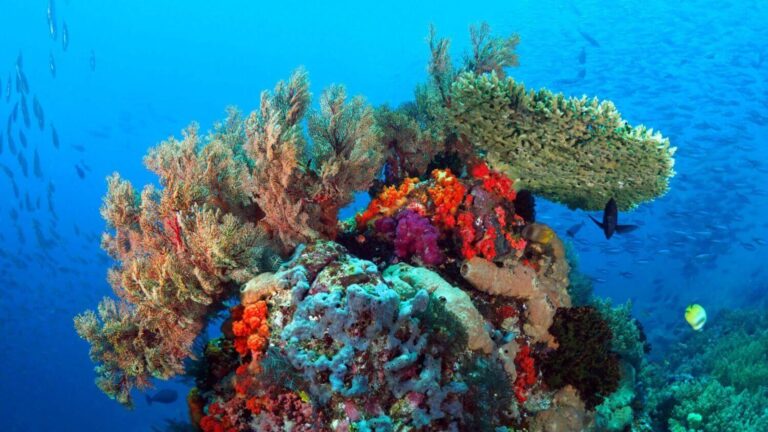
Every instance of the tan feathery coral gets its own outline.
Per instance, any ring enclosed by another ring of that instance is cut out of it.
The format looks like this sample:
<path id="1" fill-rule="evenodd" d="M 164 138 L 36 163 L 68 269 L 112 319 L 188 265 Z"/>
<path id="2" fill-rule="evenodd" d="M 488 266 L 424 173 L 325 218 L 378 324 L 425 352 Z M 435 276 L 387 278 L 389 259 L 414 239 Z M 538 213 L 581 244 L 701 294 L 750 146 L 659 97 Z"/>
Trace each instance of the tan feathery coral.
<path id="1" fill-rule="evenodd" d="M 99 387 L 122 403 L 130 405 L 130 388 L 147 387 L 150 377 L 169 378 L 184 371 L 184 360 L 189 357 L 194 341 L 204 326 L 209 313 L 221 307 L 221 302 L 237 292 L 237 287 L 260 271 L 258 263 L 263 252 L 264 236 L 255 224 L 241 219 L 257 213 L 240 183 L 247 178 L 246 163 L 237 157 L 241 141 L 232 137 L 238 134 L 227 127 L 218 128 L 203 144 L 197 134 L 197 128 L 193 126 L 186 130 L 183 140 L 169 139 L 151 151 L 144 162 L 159 175 L 162 189 L 146 186 L 139 197 L 131 184 L 115 174 L 108 179 L 108 190 L 101 213 L 114 233 L 103 234 L 102 246 L 118 263 L 109 271 L 108 278 L 123 304 L 106 298 L 100 305 L 99 316 L 89 311 L 77 317 L 75 323 L 78 333 L 92 344 L 91 354 L 97 366 Z"/>
<path id="2" fill-rule="evenodd" d="M 338 210 L 352 201 L 354 192 L 367 189 L 379 171 L 383 154 L 379 146 L 379 133 L 373 118 L 373 110 L 359 97 L 347 103 L 345 89 L 340 86 L 331 86 L 321 97 L 321 110 L 309 115 L 308 128 L 312 143 L 310 147 L 302 132 L 302 125 L 310 100 L 307 75 L 301 68 L 293 74 L 288 82 L 279 82 L 273 93 L 262 92 L 260 111 L 252 113 L 246 123 L 247 135 L 246 151 L 254 163 L 251 189 L 255 199 L 265 214 L 263 222 L 283 251 L 288 252 L 299 244 L 322 238 L 332 239 L 336 236 Z"/>

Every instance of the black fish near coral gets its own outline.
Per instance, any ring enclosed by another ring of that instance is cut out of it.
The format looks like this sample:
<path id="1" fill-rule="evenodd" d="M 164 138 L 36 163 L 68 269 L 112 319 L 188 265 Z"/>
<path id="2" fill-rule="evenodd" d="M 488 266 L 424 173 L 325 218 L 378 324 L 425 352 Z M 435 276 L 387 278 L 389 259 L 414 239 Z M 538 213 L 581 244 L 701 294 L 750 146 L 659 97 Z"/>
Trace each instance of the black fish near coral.
<path id="1" fill-rule="evenodd" d="M 151 405 L 154 402 L 160 403 L 167 404 L 175 402 L 178 398 L 178 393 L 176 390 L 168 389 L 164 389 L 159 391 L 152 395 L 146 394 L 145 397 L 147 404 Z"/>
<path id="2" fill-rule="evenodd" d="M 606 239 L 610 239 L 614 233 L 624 234 L 633 231 L 639 227 L 636 225 L 622 225 L 618 224 L 618 212 L 617 205 L 614 199 L 612 197 L 606 204 L 603 214 L 602 223 L 591 216 L 589 216 L 596 225 L 602 229 Z"/>
<path id="3" fill-rule="evenodd" d="M 567 229 L 566 233 L 568 237 L 574 238 L 579 231 L 580 231 L 584 224 L 584 221 L 582 221 L 577 224 L 574 225 Z"/>

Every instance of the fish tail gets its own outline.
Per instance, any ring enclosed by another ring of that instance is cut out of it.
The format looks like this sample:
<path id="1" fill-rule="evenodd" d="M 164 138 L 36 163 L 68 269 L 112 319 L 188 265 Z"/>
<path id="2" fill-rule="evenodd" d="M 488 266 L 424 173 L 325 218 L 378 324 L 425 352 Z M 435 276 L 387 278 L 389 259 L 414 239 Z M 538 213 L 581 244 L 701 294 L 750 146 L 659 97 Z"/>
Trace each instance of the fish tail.
<path id="1" fill-rule="evenodd" d="M 589 217 L 596 225 L 602 229 L 604 229 L 604 227 L 603 223 L 600 222 L 590 215 L 589 216 Z"/>

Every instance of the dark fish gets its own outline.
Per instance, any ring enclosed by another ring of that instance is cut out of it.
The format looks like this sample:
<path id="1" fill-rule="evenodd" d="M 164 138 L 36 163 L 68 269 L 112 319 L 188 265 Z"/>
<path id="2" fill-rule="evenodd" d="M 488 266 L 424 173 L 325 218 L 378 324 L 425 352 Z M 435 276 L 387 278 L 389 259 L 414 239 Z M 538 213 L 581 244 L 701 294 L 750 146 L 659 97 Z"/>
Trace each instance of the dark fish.
<path id="1" fill-rule="evenodd" d="M 8 77 L 8 78 L 6 82 L 5 93 L 6 103 L 10 101 L 11 91 L 11 76 L 9 72 Z"/>
<path id="2" fill-rule="evenodd" d="M 29 94 L 29 85 L 26 76 L 22 70 L 17 69 L 17 78 L 16 82 L 17 92 L 23 94 Z"/>
<path id="3" fill-rule="evenodd" d="M 22 147 L 27 148 L 28 142 L 26 137 L 22 130 L 19 130 L 19 138 L 20 142 L 22 145 Z"/>
<path id="4" fill-rule="evenodd" d="M 585 221 L 581 221 L 581 222 L 572 226 L 566 231 L 566 235 L 572 238 L 578 233 L 583 226 Z"/>
<path id="5" fill-rule="evenodd" d="M 33 167 L 34 173 L 37 178 L 42 178 L 43 176 L 42 170 L 41 167 L 39 155 L 36 147 L 34 151 Z"/>
<path id="6" fill-rule="evenodd" d="M 11 131 L 10 127 L 7 131 L 8 144 L 10 152 L 15 155 L 17 150 L 15 144 Z"/>
<path id="7" fill-rule="evenodd" d="M 7 127 L 10 128 L 11 124 L 11 122 L 15 122 L 16 121 L 18 117 L 19 107 L 19 102 L 17 101 L 12 109 L 10 114 L 9 115 Z"/>
<path id="8" fill-rule="evenodd" d="M 578 56 L 578 60 L 579 64 L 585 64 L 586 60 L 586 51 L 584 47 L 582 47 L 580 52 Z"/>
<path id="9" fill-rule="evenodd" d="M 745 250 L 750 251 L 754 251 L 756 250 L 756 246 L 750 243 L 741 241 L 740 243 Z"/>
<path id="10" fill-rule="evenodd" d="M 35 94 L 33 97 L 33 112 L 37 120 L 39 128 L 43 130 L 45 126 L 45 117 L 43 109 Z"/>
<path id="11" fill-rule="evenodd" d="M 584 68 L 580 68 L 577 73 L 577 79 L 579 79 L 580 80 L 585 78 L 586 74 L 586 69 Z"/>
<path id="12" fill-rule="evenodd" d="M 93 73 L 95 71 L 96 67 L 96 60 L 95 51 L 93 50 L 92 49 L 90 53 L 89 62 L 90 69 Z"/>
<path id="13" fill-rule="evenodd" d="M 178 398 L 178 394 L 176 390 L 168 389 L 164 389 L 157 392 L 153 395 L 145 395 L 147 403 L 150 405 L 154 402 L 164 403 L 166 404 L 175 402 Z"/>
<path id="14" fill-rule="evenodd" d="M 83 169 L 78 165 L 75 165 L 75 168 L 78 175 L 81 179 L 84 179 L 85 177 L 85 173 Z"/>
<path id="15" fill-rule="evenodd" d="M 20 192 L 18 186 L 15 181 L 15 180 L 12 179 L 11 181 L 14 192 L 15 197 L 18 199 L 20 196 Z"/>
<path id="16" fill-rule="evenodd" d="M 23 118 L 25 127 L 28 128 L 30 127 L 30 116 L 25 96 L 23 94 L 20 101 L 20 103 L 22 116 Z"/>
<path id="17" fill-rule="evenodd" d="M 7 166 L 3 164 L 0 164 L 0 168 L 6 175 L 9 179 L 13 180 L 14 178 L 13 171 Z"/>
<path id="18" fill-rule="evenodd" d="M 618 224 L 618 209 L 615 201 L 612 197 L 607 203 L 605 207 L 603 216 L 602 223 L 590 215 L 589 217 L 603 230 L 606 239 L 610 239 L 615 232 L 622 234 L 630 232 L 639 227 L 636 225 L 622 225 Z"/>
<path id="19" fill-rule="evenodd" d="M 600 47 L 600 46 L 599 42 L 590 35 L 585 32 L 578 30 L 579 34 L 591 45 L 595 47 Z"/>
<path id="20" fill-rule="evenodd" d="M 52 123 L 51 125 L 52 139 L 52 144 L 57 150 L 60 146 L 59 139 L 56 129 Z"/>
<path id="21" fill-rule="evenodd" d="M 515 212 L 528 223 L 532 223 L 535 222 L 536 215 L 535 206 L 535 199 L 532 193 L 526 189 L 521 189 L 517 194 L 515 201 Z"/>
<path id="22" fill-rule="evenodd" d="M 65 21 L 64 21 L 62 25 L 62 47 L 63 51 L 66 51 L 68 47 L 69 43 L 69 38 L 68 27 Z"/>
<path id="23" fill-rule="evenodd" d="M 56 68 L 55 59 L 52 51 L 49 56 L 49 67 L 52 77 L 55 78 L 56 76 Z"/>
<path id="24" fill-rule="evenodd" d="M 28 178 L 28 165 L 26 160 L 22 152 L 19 152 L 17 156 L 17 160 L 20 167 L 24 176 Z"/>
<path id="25" fill-rule="evenodd" d="M 85 151 L 85 147 L 81 145 L 71 145 L 71 149 L 72 148 L 77 151 L 82 153 Z"/>
<path id="26" fill-rule="evenodd" d="M 53 0 L 49 0 L 47 8 L 47 15 L 49 31 L 51 38 L 55 40 L 57 36 L 56 20 L 55 13 L 55 6 Z"/>

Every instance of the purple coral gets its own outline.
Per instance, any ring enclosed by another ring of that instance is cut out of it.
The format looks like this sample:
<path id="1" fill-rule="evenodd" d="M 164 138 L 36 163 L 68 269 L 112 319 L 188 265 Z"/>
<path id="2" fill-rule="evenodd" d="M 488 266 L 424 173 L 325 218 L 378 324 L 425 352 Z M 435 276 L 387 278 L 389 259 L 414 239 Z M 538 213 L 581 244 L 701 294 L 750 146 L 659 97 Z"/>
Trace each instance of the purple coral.
<path id="1" fill-rule="evenodd" d="M 432 225 L 428 219 L 411 210 L 406 210 L 397 215 L 397 224 L 394 243 L 395 253 L 399 258 L 407 259 L 414 255 L 420 258 L 423 263 L 427 265 L 438 265 L 442 263 L 444 259 L 443 254 L 438 244 L 439 232 L 437 228 Z"/>

